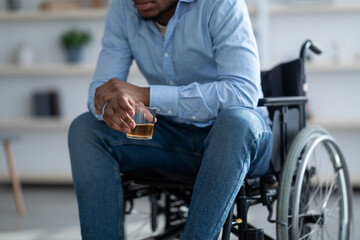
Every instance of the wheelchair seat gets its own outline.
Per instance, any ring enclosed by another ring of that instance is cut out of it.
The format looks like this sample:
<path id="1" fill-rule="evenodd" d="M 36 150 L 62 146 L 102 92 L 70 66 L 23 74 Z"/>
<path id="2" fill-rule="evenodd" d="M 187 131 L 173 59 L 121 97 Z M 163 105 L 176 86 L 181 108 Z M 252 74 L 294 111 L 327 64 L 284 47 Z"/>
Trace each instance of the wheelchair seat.
<path id="1" fill-rule="evenodd" d="M 268 211 L 267 221 L 276 224 L 276 239 L 284 240 L 293 239 L 328 239 L 330 233 L 338 239 L 351 239 L 353 230 L 352 195 L 352 189 L 344 157 L 337 143 L 326 130 L 316 126 L 306 127 L 306 105 L 305 53 L 307 48 L 316 53 L 322 52 L 308 39 L 302 46 L 299 58 L 292 61 L 280 64 L 269 71 L 265 71 L 261 73 L 264 98 L 260 100 L 258 105 L 267 107 L 272 121 L 273 141 L 273 150 L 271 158 L 272 173 L 258 177 L 246 177 L 223 228 L 222 235 L 223 240 L 230 239 L 231 232 L 239 239 L 273 239 L 262 230 L 251 225 L 247 220 L 247 214 L 250 207 L 259 204 L 264 205 Z M 121 173 L 124 187 L 124 194 L 127 204 L 125 212 L 130 214 L 133 209 L 133 201 L 139 197 L 150 196 L 150 216 L 151 228 L 154 232 L 158 227 L 158 214 L 165 214 L 164 232 L 146 239 L 179 239 L 185 223 L 192 190 L 196 177 L 187 177 L 154 169 L 145 168 Z M 273 218 L 273 205 L 277 199 L 277 215 Z M 329 198 L 335 199 L 335 203 L 330 203 Z"/>

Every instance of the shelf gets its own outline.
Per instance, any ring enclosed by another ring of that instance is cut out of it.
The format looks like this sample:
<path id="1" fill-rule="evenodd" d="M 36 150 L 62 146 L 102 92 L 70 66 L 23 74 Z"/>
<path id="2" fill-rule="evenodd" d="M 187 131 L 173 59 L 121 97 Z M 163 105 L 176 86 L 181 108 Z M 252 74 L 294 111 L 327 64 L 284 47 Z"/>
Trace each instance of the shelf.
<path id="1" fill-rule="evenodd" d="M 318 118 L 314 118 L 309 120 L 308 121 L 308 125 L 316 125 L 321 126 L 327 129 L 342 130 L 352 130 L 352 131 L 356 130 L 360 130 L 360 119 L 356 120 L 326 120 Z"/>
<path id="2" fill-rule="evenodd" d="M 99 9 L 86 9 L 62 10 L 50 10 L 28 11 L 17 11 L 13 12 L 5 11 L 0 12 L 0 22 L 9 21 L 37 21 L 60 20 L 104 20 L 108 9 L 106 8 Z"/>
<path id="3" fill-rule="evenodd" d="M 0 76 L 3 77 L 53 77 L 74 76 L 92 76 L 94 72 L 95 68 L 94 66 L 81 65 L 71 64 L 58 64 L 56 65 L 32 65 L 26 66 L 14 65 L 0 66 Z"/>
<path id="4" fill-rule="evenodd" d="M 343 4 L 337 3 L 313 3 L 311 4 L 279 4 L 270 6 L 270 15 L 293 15 L 316 14 L 339 14 L 356 13 L 360 13 L 360 3 L 341 3 Z"/>
<path id="5" fill-rule="evenodd" d="M 48 171 L 44 172 L 34 171 L 35 172 L 27 173 L 18 172 L 20 182 L 23 184 L 55 184 L 53 185 L 60 184 L 72 184 L 73 181 L 71 172 L 69 173 L 63 173 L 52 171 Z M 2 172 L 0 174 L 0 184 L 7 184 L 11 183 L 10 180 L 8 173 Z"/>
<path id="6" fill-rule="evenodd" d="M 295 3 L 293 4 L 269 4 L 269 8 L 268 11 L 269 15 L 277 16 L 296 15 L 303 15 L 324 14 L 341 14 L 356 13 L 360 13 L 360 3 L 301 3 L 297 4 Z M 248 9 L 250 16 L 257 16 L 258 12 L 257 6 L 252 5 L 248 5 Z"/>
<path id="7" fill-rule="evenodd" d="M 18 132 L 27 131 L 63 131 L 68 130 L 69 127 L 71 123 L 71 120 L 60 119 L 44 118 L 24 118 L 22 119 L 0 119 L 0 132 L 3 131 L 5 132 L 10 131 Z"/>
<path id="8" fill-rule="evenodd" d="M 310 73 L 318 73 L 327 72 L 331 73 L 340 72 L 359 72 L 360 70 L 360 62 L 351 62 L 331 63 L 325 63 L 327 62 L 321 63 L 310 63 L 310 62 L 306 64 L 306 71 Z"/>
<path id="9" fill-rule="evenodd" d="M 0 77 L 72 77 L 76 76 L 81 77 L 92 77 L 95 70 L 95 66 L 91 65 L 63 64 L 59 64 L 49 65 L 43 64 L 45 65 L 31 65 L 27 66 L 13 65 L 8 65 L 0 66 Z M 331 73 L 338 72 L 360 72 L 360 62 L 347 62 L 337 64 L 333 63 L 328 63 L 306 63 L 306 71 L 309 73 L 318 73 L 327 72 Z M 130 69 L 130 74 L 140 76 L 141 74 L 136 64 L 133 64 Z"/>
<path id="10" fill-rule="evenodd" d="M 76 76 L 81 77 L 92 77 L 95 70 L 95 66 L 91 65 L 71 64 L 57 64 L 49 65 L 45 64 L 43 65 L 31 65 L 27 66 L 15 65 L 10 65 L 0 66 L 0 77 L 72 77 Z M 130 69 L 130 74 L 139 75 L 141 74 L 139 70 L 135 64 L 133 64 Z"/>
<path id="11" fill-rule="evenodd" d="M 306 62 L 305 67 L 306 73 L 343 73 L 350 72 L 348 73 L 355 72 L 360 72 L 360 61 L 358 62 L 355 61 L 351 62 L 342 62 L 338 63 L 332 62 Z M 271 69 L 279 64 L 271 64 L 269 68 L 267 69 Z"/>

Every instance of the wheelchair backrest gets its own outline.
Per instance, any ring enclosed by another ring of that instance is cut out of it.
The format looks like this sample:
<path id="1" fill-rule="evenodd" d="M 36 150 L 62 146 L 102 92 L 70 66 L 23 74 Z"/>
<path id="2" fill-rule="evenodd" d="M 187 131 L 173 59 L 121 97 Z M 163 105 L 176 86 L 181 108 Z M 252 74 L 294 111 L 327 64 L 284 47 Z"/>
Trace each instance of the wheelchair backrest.
<path id="1" fill-rule="evenodd" d="M 282 165 L 285 160 L 287 152 L 290 147 L 293 140 L 297 134 L 305 125 L 305 108 L 304 103 L 300 105 L 268 107 L 270 119 L 272 120 L 273 140 L 273 151 L 271 160 L 273 169 L 276 172 L 280 172 Z M 265 98 L 276 97 L 286 97 L 305 96 L 304 86 L 305 82 L 304 64 L 303 59 L 300 58 L 292 61 L 280 64 L 268 71 L 261 72 L 262 88 Z"/>

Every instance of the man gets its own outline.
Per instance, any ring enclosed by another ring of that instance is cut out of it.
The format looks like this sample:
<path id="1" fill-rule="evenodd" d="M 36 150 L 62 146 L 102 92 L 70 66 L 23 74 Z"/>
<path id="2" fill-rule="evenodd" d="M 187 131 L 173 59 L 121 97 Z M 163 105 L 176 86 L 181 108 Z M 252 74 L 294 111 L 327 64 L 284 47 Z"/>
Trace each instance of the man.
<path id="1" fill-rule="evenodd" d="M 123 239 L 123 196 L 120 172 L 146 167 L 151 167 L 184 175 L 196 177 L 189 213 L 182 239 L 190 240 L 199 239 L 209 240 L 217 238 L 236 195 L 246 175 L 261 175 L 268 172 L 272 145 L 272 134 L 267 122 L 266 109 L 256 108 L 258 100 L 262 96 L 257 48 L 246 6 L 244 0 L 113 0 L 105 22 L 105 30 L 94 79 L 90 86 L 88 106 L 91 112 L 83 114 L 74 120 L 69 131 L 69 145 L 75 189 L 77 195 L 82 235 L 83 239 Z M 131 140 L 124 135 L 136 126 L 131 118 L 135 104 L 159 108 L 153 139 L 149 141 Z M 147 88 L 142 88 L 125 82 L 133 58 L 137 63 L 140 70 L 151 85 Z"/>

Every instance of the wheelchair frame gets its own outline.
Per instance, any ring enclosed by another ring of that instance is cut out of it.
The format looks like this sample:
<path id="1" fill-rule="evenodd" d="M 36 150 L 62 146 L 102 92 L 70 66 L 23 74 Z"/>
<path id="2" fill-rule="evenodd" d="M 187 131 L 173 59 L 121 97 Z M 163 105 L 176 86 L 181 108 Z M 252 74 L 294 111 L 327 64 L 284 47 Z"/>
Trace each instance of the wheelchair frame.
<path id="1" fill-rule="evenodd" d="M 303 198 L 301 195 L 302 191 L 311 191 L 314 185 L 311 181 L 312 176 L 316 175 L 315 170 L 308 165 L 315 148 L 319 145 L 324 145 L 332 166 L 336 175 L 337 186 L 342 197 L 339 203 L 339 217 L 342 222 L 339 226 L 338 239 L 352 239 L 353 224 L 352 207 L 352 190 L 344 158 L 336 141 L 324 130 L 318 127 L 306 127 L 306 116 L 305 105 L 307 101 L 306 93 L 305 54 L 308 49 L 318 54 L 322 52 L 309 39 L 302 44 L 299 59 L 281 65 L 291 64 L 297 67 L 289 73 L 295 75 L 295 85 L 285 86 L 285 90 L 281 93 L 269 94 L 264 90 L 265 98 L 259 100 L 259 106 L 267 107 L 273 122 L 274 140 L 274 148 L 272 156 L 272 164 L 274 173 L 260 177 L 246 178 L 237 196 L 222 230 L 222 240 L 229 240 L 231 232 L 243 240 L 253 240 L 273 239 L 261 230 L 248 223 L 247 215 L 250 207 L 259 204 L 266 206 L 268 213 L 267 221 L 276 224 L 276 233 L 277 239 L 312 239 L 308 225 L 314 225 L 322 227 L 327 220 L 325 209 L 314 214 L 309 212 L 310 206 L 301 206 Z M 128 205 L 125 213 L 130 213 L 133 208 L 133 200 L 140 197 L 149 196 L 151 208 L 151 227 L 154 232 L 158 226 L 157 218 L 158 214 L 165 214 L 165 224 L 163 233 L 145 239 L 175 239 L 180 236 L 186 220 L 186 208 L 190 203 L 192 188 L 192 182 L 182 182 L 170 180 L 154 169 L 141 169 L 122 174 L 124 185 L 125 199 Z M 272 219 L 274 201 L 277 200 L 277 210 L 276 219 Z M 272 70 L 262 73 L 262 78 L 276 72 Z M 288 81 L 288 73 L 284 72 L 279 68 L 280 75 L 286 75 L 284 81 Z M 163 205 L 158 201 L 162 196 L 166 196 Z M 319 186 L 316 191 L 322 191 L 323 186 Z M 311 195 L 308 195 L 305 200 L 311 200 Z"/>

